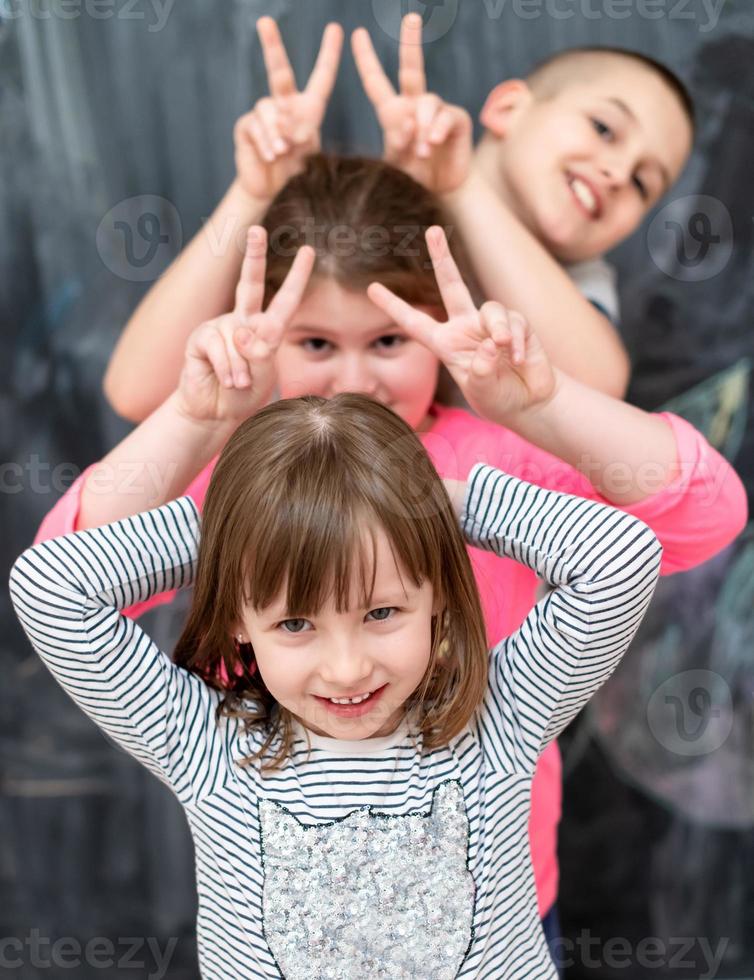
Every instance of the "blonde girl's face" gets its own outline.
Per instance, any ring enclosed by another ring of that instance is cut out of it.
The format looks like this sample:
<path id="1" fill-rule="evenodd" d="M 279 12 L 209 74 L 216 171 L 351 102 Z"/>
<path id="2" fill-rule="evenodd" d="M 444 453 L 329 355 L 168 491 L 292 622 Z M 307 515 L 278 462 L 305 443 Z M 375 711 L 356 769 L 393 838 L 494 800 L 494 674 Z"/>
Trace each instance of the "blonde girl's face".
<path id="1" fill-rule="evenodd" d="M 369 300 L 365 293 L 348 291 L 331 279 L 318 279 L 313 281 L 289 327 L 277 355 L 278 390 L 282 399 L 312 394 L 329 398 L 341 392 L 365 394 L 388 406 L 416 431 L 422 431 L 430 426 L 428 412 L 434 397 L 438 381 L 439 361 L 428 349 L 408 337 Z"/>
<path id="2" fill-rule="evenodd" d="M 351 741 L 392 734 L 404 716 L 406 701 L 422 682 L 430 660 L 434 588 L 428 581 L 416 586 L 406 572 L 397 566 L 385 531 L 375 530 L 375 579 L 370 604 L 363 609 L 358 584 L 353 581 L 348 609 L 339 613 L 331 601 L 315 615 L 304 617 L 285 607 L 284 592 L 262 611 L 246 604 L 236 630 L 252 643 L 258 669 L 271 695 L 313 733 Z M 331 698 L 358 698 L 368 694 L 356 717 L 330 703 Z M 368 546 L 367 566 L 371 571 L 372 551 Z"/>

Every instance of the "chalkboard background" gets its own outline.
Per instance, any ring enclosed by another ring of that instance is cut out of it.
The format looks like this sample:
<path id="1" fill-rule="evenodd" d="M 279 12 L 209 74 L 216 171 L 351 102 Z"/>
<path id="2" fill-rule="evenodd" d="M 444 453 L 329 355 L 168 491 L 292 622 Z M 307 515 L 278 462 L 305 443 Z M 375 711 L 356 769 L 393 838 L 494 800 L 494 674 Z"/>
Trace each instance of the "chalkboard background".
<path id="1" fill-rule="evenodd" d="M 216 0 L 1 0 L 0 19 L 0 311 L 4 340 L 0 479 L 5 569 L 32 538 L 41 519 L 78 472 L 128 431 L 103 400 L 100 381 L 115 339 L 139 298 L 211 211 L 233 175 L 231 125 L 266 89 L 254 24 L 262 13 L 276 16 L 301 79 L 309 71 L 326 21 L 368 26 L 384 62 L 396 69 L 398 17 L 411 8 L 424 13 L 429 86 L 476 114 L 489 88 L 564 46 L 601 43 L 632 47 L 667 63 L 689 84 L 699 109 L 699 136 L 692 162 L 661 208 L 613 257 L 620 273 L 624 336 L 636 367 L 630 398 L 647 409 L 669 405 L 701 427 L 754 489 L 754 441 L 749 380 L 754 334 L 751 327 L 754 115 L 754 14 L 745 0 L 451 0 L 442 3 Z M 754 977 L 754 716 L 754 536 L 750 528 L 729 550 L 699 569 L 663 582 L 642 631 L 620 671 L 562 740 L 566 769 L 560 904 L 569 977 Z M 193 851 L 182 813 L 170 792 L 102 736 L 57 686 L 25 643 L 4 591 L 0 707 L 0 971 L 16 977 L 195 977 Z M 379 132 L 347 52 L 323 129 L 326 149 L 378 153 Z M 175 641 L 186 598 L 143 619 L 144 625 L 167 648 Z"/>

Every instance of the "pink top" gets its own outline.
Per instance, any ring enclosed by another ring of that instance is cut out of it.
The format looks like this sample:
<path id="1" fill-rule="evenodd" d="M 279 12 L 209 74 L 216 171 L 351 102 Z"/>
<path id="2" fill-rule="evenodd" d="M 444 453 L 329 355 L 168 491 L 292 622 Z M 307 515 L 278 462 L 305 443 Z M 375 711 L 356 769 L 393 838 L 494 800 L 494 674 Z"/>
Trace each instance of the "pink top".
<path id="1" fill-rule="evenodd" d="M 662 414 L 675 433 L 680 475 L 671 485 L 625 509 L 650 525 L 663 546 L 662 574 L 670 574 L 699 565 L 731 542 L 747 522 L 746 492 L 734 470 L 691 425 L 673 414 Z M 441 476 L 463 480 L 476 462 L 485 462 L 532 483 L 594 499 L 603 500 L 584 476 L 556 457 L 529 444 L 514 433 L 460 410 L 435 404 L 430 411 L 435 420 L 431 430 L 418 434 Z M 469 551 L 484 611 L 489 645 L 493 645 L 519 627 L 536 601 L 537 578 L 527 566 L 471 547 Z M 529 832 L 540 913 L 544 916 L 556 899 L 558 879 L 557 852 L 557 826 L 560 816 L 561 788 L 560 755 L 555 742 L 541 755 L 533 784 Z M 82 474 L 41 523 L 35 542 L 75 530 L 80 504 L 80 492 L 89 469 Z M 215 460 L 204 469 L 186 491 L 201 509 Z M 155 605 L 171 601 L 174 593 L 163 593 L 126 611 L 134 618 Z"/>

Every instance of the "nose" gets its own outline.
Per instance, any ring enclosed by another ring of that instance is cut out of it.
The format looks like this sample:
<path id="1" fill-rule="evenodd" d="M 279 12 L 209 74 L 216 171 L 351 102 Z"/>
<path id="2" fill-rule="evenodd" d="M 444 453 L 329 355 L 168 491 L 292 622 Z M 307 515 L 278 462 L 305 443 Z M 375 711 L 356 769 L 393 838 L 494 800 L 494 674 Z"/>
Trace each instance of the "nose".
<path id="1" fill-rule="evenodd" d="M 333 384 L 334 392 L 339 393 L 349 392 L 373 396 L 377 390 L 377 381 L 365 357 L 359 354 L 352 354 L 342 358 L 337 370 Z"/>
<path id="2" fill-rule="evenodd" d="M 368 656 L 348 637 L 338 641 L 334 640 L 330 643 L 320 665 L 320 677 L 333 696 L 346 696 L 360 694 L 370 689 L 369 685 L 372 674 L 372 663 Z"/>
<path id="3" fill-rule="evenodd" d="M 633 165 L 630 160 L 611 157 L 610 159 L 602 161 L 599 167 L 600 172 L 610 186 L 622 186 L 627 182 L 631 174 Z"/>

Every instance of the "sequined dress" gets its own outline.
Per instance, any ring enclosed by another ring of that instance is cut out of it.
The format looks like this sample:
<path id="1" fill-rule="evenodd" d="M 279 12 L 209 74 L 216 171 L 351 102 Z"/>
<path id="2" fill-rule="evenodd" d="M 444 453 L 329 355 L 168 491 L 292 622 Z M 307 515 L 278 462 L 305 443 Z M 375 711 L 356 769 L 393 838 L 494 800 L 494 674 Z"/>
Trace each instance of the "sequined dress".
<path id="1" fill-rule="evenodd" d="M 118 611 L 161 591 L 192 583 L 200 520 L 189 497 L 107 526 L 46 541 L 24 552 L 11 570 L 11 598 L 30 641 L 63 687 L 104 731 L 172 788 L 185 810 L 194 841 L 199 908 L 196 933 L 203 978 L 287 978 L 291 980 L 500 980 L 556 977 L 540 926 L 527 835 L 531 782 L 539 753 L 570 721 L 617 664 L 640 623 L 657 581 L 661 550 L 653 533 L 638 519 L 601 504 L 533 486 L 481 464 L 470 473 L 461 526 L 470 543 L 527 564 L 553 586 L 516 633 L 490 651 L 488 690 L 477 717 L 445 747 L 426 752 L 410 717 L 390 736 L 353 743 L 311 735 L 311 753 L 302 728 L 285 768 L 262 777 L 257 768 L 235 765 L 262 743 L 262 732 L 246 732 L 237 720 L 214 720 L 219 694 L 171 662 L 135 622 Z"/>

